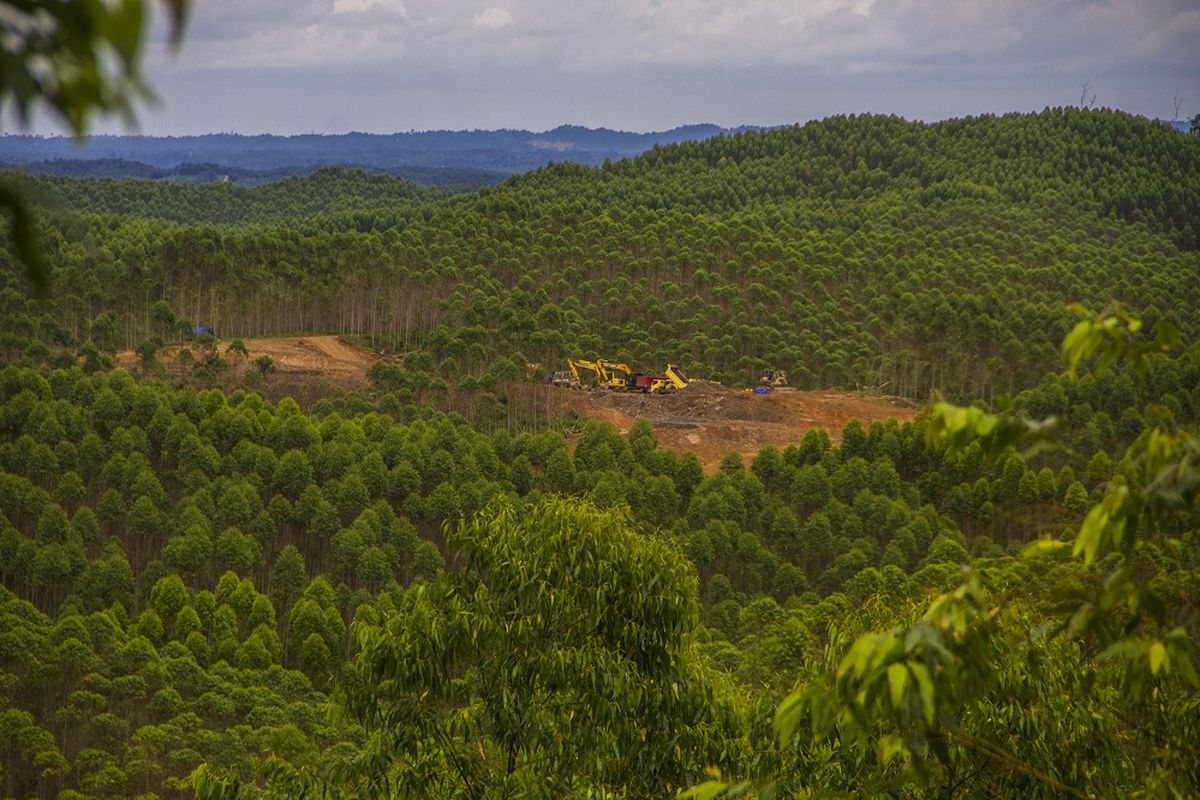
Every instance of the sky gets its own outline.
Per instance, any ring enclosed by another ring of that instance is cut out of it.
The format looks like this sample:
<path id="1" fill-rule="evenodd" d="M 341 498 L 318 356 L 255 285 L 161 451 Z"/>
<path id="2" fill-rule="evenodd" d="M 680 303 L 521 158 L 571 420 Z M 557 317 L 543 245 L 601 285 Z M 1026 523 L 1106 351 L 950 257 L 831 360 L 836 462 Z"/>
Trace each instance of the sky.
<path id="1" fill-rule="evenodd" d="M 195 0 L 182 48 L 167 48 L 160 19 L 145 52 L 144 73 L 160 98 L 158 107 L 141 110 L 136 130 L 115 122 L 95 126 L 95 132 L 173 135 L 213 132 L 274 133 L 516 128 L 543 130 L 565 123 L 649 132 L 692 123 L 776 125 L 847 113 L 890 113 L 926 120 L 1077 104 L 1087 83 L 1086 102 L 1152 117 L 1172 118 L 1178 92 L 1181 119 L 1200 112 L 1200 0 Z M 33 132 L 57 132 L 43 117 Z"/>

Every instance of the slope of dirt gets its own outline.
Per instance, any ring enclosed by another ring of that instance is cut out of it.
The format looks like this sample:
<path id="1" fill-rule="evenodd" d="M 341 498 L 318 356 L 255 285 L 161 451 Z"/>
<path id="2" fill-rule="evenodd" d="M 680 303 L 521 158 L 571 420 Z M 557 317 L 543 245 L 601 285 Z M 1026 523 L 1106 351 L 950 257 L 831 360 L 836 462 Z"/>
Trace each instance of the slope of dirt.
<path id="1" fill-rule="evenodd" d="M 367 385 L 366 372 L 376 359 L 369 352 L 345 342 L 335 335 L 312 335 L 299 337 L 250 338 L 243 340 L 248 352 L 248 362 L 266 354 L 274 361 L 277 372 L 291 378 L 309 378 L 355 390 Z M 118 354 L 118 364 L 128 369 L 135 367 L 139 361 L 135 353 L 128 351 Z M 184 346 L 178 345 L 167 348 L 159 354 L 160 360 L 168 364 Z M 224 356 L 228 342 L 222 341 L 217 347 Z"/>
<path id="2" fill-rule="evenodd" d="M 252 339 L 244 340 L 251 360 L 265 354 L 271 357 L 280 371 L 315 375 L 327 381 L 353 388 L 367 384 L 366 373 L 376 359 L 368 352 L 345 342 L 335 335 L 320 335 L 314 336 Z"/>
<path id="3" fill-rule="evenodd" d="M 660 444 L 678 452 L 695 452 L 708 472 L 714 471 L 727 453 L 737 451 L 748 459 L 768 444 L 782 447 L 799 442 L 809 429 L 824 428 L 835 442 L 840 440 L 842 428 L 853 418 L 867 426 L 873 421 L 891 419 L 905 421 L 916 415 L 917 409 L 897 404 L 888 399 L 835 391 L 777 391 L 763 396 L 699 380 L 678 393 L 660 396 L 611 392 L 559 390 L 559 397 L 564 410 L 573 410 L 583 418 L 603 420 L 626 432 L 636 419 L 645 418 L 653 425 Z"/>
<path id="4" fill-rule="evenodd" d="M 695 381 L 683 391 L 666 395 L 646 395 L 545 387 L 548 407 L 544 410 L 551 419 L 573 411 L 582 418 L 602 420 L 626 433 L 637 418 L 645 418 L 653 425 L 660 444 L 678 452 L 695 452 L 707 472 L 715 471 L 724 455 L 735 450 L 749 459 L 766 445 L 785 446 L 799 442 L 809 429 L 824 428 L 835 442 L 840 439 L 842 428 L 853 418 L 865 423 L 893 418 L 902 421 L 912 418 L 918 410 L 881 398 L 834 391 L 778 391 L 763 396 L 705 381 Z M 249 354 L 248 362 L 237 367 L 238 372 L 253 368 L 249 362 L 262 355 L 270 356 L 278 369 L 271 382 L 276 392 L 292 395 L 305 408 L 327 393 L 330 386 L 353 390 L 367 387 L 367 371 L 377 358 L 372 354 L 333 335 L 243 339 Z M 181 346 L 171 346 L 160 353 L 160 359 L 170 370 Z M 137 367 L 138 359 L 132 351 L 118 354 L 118 363 L 129 370 Z M 223 355 L 228 342 L 222 342 L 220 348 Z"/>

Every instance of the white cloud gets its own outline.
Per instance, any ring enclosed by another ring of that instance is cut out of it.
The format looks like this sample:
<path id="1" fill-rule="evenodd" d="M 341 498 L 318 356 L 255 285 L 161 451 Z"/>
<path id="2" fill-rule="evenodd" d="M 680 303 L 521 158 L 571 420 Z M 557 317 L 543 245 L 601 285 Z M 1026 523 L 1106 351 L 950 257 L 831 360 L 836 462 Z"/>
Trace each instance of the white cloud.
<path id="1" fill-rule="evenodd" d="M 784 121 L 852 111 L 880 110 L 930 118 L 991 110 L 1033 109 L 1077 100 L 1079 85 L 1089 79 L 1101 102 L 1148 114 L 1167 114 L 1176 85 L 1190 98 L 1183 112 L 1200 112 L 1200 95 L 1185 88 L 1200 84 L 1200 9 L 1193 0 L 681 0 L 201 0 L 195 3 L 183 47 L 173 56 L 164 45 L 147 49 L 147 74 L 187 78 L 190 94 L 161 96 L 180 113 L 209 100 L 211 80 L 234 70 L 239 111 L 227 97 L 228 119 L 206 115 L 195 127 L 259 130 L 292 123 L 267 110 L 273 98 L 293 90 L 318 122 L 335 109 L 360 128 L 373 119 L 399 120 L 400 127 L 552 124 L 575 121 L 640 128 L 703 120 L 731 123 Z M 339 86 L 323 95 L 312 87 L 332 75 Z"/>
<path id="2" fill-rule="evenodd" d="M 514 18 L 508 10 L 498 7 L 488 7 L 476 14 L 471 21 L 471 26 L 473 30 L 493 32 L 500 30 L 513 24 Z"/>
<path id="3" fill-rule="evenodd" d="M 376 9 L 391 11 L 403 18 L 407 18 L 407 10 L 403 0 L 334 0 L 332 11 L 335 15 L 347 13 L 358 13 Z"/>

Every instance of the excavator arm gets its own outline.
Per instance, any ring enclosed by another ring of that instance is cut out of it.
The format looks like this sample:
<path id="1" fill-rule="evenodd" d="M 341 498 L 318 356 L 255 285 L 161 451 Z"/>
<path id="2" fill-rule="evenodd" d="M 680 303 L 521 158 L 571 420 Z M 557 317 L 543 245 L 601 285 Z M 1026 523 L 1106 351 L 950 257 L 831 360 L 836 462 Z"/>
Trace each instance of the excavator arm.
<path id="1" fill-rule="evenodd" d="M 620 362 L 613 362 L 605 360 L 601 360 L 599 363 L 607 370 L 620 372 L 628 376 L 632 374 L 632 369 L 627 364 Z"/>
<path id="2" fill-rule="evenodd" d="M 598 363 L 605 369 L 605 384 L 608 388 L 619 391 L 623 391 L 633 388 L 633 370 L 626 364 L 622 362 L 614 362 L 601 359 Z M 617 373 L 624 374 L 624 378 L 620 377 Z"/>
<path id="3" fill-rule="evenodd" d="M 567 364 L 570 371 L 577 384 L 583 385 L 579 372 L 580 369 L 588 370 L 596 374 L 599 385 L 607 385 L 609 381 L 609 377 L 602 362 L 598 361 L 592 361 L 568 359 Z"/>

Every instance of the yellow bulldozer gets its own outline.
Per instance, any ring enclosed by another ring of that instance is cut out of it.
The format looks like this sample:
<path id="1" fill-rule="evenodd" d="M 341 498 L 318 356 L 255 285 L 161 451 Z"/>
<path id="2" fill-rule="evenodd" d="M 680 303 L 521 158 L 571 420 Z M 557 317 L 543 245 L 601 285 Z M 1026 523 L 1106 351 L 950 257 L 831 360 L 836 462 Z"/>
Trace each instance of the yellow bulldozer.
<path id="1" fill-rule="evenodd" d="M 759 380 L 759 388 L 753 390 L 758 393 L 765 393 L 777 391 L 782 392 L 793 392 L 797 390 L 788 384 L 787 372 L 781 370 L 770 368 L 763 370 Z"/>

